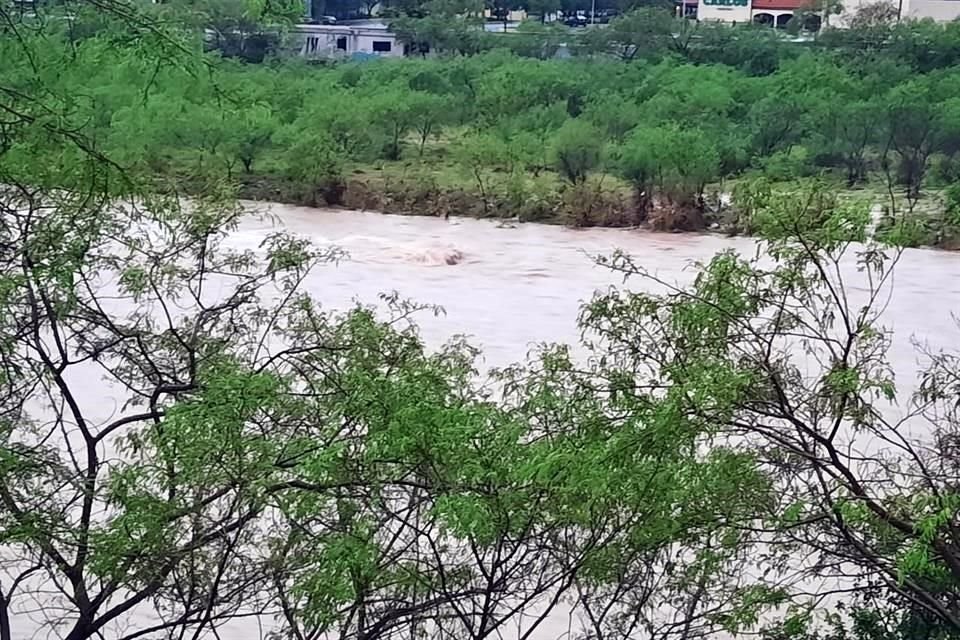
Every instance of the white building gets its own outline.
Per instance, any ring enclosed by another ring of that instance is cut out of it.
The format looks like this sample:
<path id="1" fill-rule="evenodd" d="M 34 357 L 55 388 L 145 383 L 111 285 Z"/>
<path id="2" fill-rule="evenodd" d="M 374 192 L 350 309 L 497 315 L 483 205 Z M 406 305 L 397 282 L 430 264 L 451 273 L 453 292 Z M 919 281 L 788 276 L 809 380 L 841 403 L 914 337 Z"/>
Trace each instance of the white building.
<path id="1" fill-rule="evenodd" d="M 750 0 L 699 0 L 699 2 L 683 2 L 685 16 L 690 5 L 696 6 L 696 16 L 698 20 L 718 21 L 741 24 L 750 22 L 752 18 L 752 5 Z"/>
<path id="2" fill-rule="evenodd" d="M 937 22 L 949 22 L 960 18 L 960 1 L 954 0 L 884 0 L 896 10 L 902 20 L 916 20 L 931 19 Z M 862 6 L 876 3 L 878 0 L 843 0 L 843 10 L 839 16 L 832 18 L 830 24 L 833 26 L 844 27 L 848 26 L 851 19 Z"/>
<path id="3" fill-rule="evenodd" d="M 688 17 L 695 17 L 699 20 L 716 21 L 739 24 L 752 23 L 782 28 L 786 27 L 795 14 L 810 4 L 810 0 L 680 0 L 677 11 Z M 806 18 L 807 23 L 805 28 L 817 30 L 820 25 L 819 17 L 814 15 Z"/>
<path id="4" fill-rule="evenodd" d="M 316 59 L 335 57 L 350 57 L 358 55 L 372 55 L 386 57 L 403 57 L 403 47 L 394 33 L 390 31 L 387 25 L 376 21 L 365 21 L 360 23 L 329 25 L 320 25 L 302 24 L 294 28 L 293 32 L 301 38 L 301 53 L 304 57 Z"/>
<path id="5" fill-rule="evenodd" d="M 712 20 L 738 24 L 750 22 L 779 27 L 785 27 L 795 13 L 817 3 L 810 0 L 677 0 L 678 12 L 689 17 L 695 17 L 700 20 Z M 960 18 L 960 0 L 888 0 L 897 8 L 902 19 L 932 19 L 942 23 Z M 829 19 L 832 26 L 845 26 L 851 17 L 861 5 L 874 2 L 877 0 L 843 0 L 843 14 Z M 808 28 L 819 28 L 819 20 L 811 17 Z"/>
<path id="6" fill-rule="evenodd" d="M 960 18 L 960 3 L 955 0 L 905 0 L 904 17 L 915 19 L 926 18 L 931 18 L 939 22 L 943 22 L 952 21 Z"/>
<path id="7" fill-rule="evenodd" d="M 901 0 L 887 0 L 898 7 L 902 19 L 932 19 L 938 22 L 948 22 L 960 18 L 960 3 L 955 0 Z M 852 9 L 861 3 L 855 2 L 850 2 Z"/>

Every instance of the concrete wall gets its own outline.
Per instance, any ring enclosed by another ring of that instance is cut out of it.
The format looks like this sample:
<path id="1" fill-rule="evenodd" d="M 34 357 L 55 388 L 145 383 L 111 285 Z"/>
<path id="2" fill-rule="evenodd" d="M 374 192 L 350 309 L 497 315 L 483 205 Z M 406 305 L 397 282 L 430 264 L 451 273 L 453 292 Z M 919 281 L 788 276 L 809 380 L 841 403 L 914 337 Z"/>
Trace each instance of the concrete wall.
<path id="1" fill-rule="evenodd" d="M 397 41 L 396 35 L 386 29 L 378 29 L 345 25 L 300 25 L 295 30 L 302 40 L 301 54 L 308 58 L 347 57 L 358 54 L 376 55 L 386 57 L 399 57 L 403 55 L 403 45 Z M 389 47 L 388 51 L 381 50 Z M 343 48 L 337 46 L 342 43 Z"/>
<path id="2" fill-rule="evenodd" d="M 381 33 L 361 33 L 357 35 L 355 52 L 381 55 L 385 57 L 395 57 L 403 55 L 403 46 L 397 40 L 394 34 L 387 32 Z M 379 43 L 390 47 L 388 52 L 374 50 L 375 43 Z"/>
<path id="3" fill-rule="evenodd" d="M 522 10 L 509 10 L 508 13 L 507 20 L 511 22 L 519 22 L 525 20 L 528 16 L 526 11 Z M 492 19 L 493 15 L 493 11 L 490 9 L 484 9 L 484 15 L 485 19 Z"/>

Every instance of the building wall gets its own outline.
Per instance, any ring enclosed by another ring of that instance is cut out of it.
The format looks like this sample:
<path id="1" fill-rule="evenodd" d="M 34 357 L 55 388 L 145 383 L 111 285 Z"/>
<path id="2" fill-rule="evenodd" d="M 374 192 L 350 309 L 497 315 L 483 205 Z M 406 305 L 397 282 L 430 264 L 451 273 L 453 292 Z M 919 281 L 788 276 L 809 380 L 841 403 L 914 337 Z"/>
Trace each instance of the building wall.
<path id="1" fill-rule="evenodd" d="M 904 0 L 903 7 L 903 17 L 913 19 L 920 19 L 929 18 L 937 21 L 944 22 L 950 21 L 960 18 L 960 1 L 956 0 Z"/>
<path id="2" fill-rule="evenodd" d="M 527 19 L 528 15 L 525 10 L 508 10 L 507 20 L 511 22 L 519 22 Z M 484 9 L 484 17 L 489 20 L 493 18 L 493 11 L 490 9 Z"/>
<path id="3" fill-rule="evenodd" d="M 700 0 L 697 9 L 697 17 L 700 20 L 745 23 L 749 22 L 751 18 L 751 5 L 750 0 Z"/>
<path id="4" fill-rule="evenodd" d="M 902 0 L 902 4 L 897 0 L 887 0 L 900 7 L 903 19 L 932 19 L 939 22 L 948 22 L 960 18 L 960 0 Z M 862 5 L 869 4 L 876 0 L 847 0 L 843 2 L 844 10 L 841 15 L 831 19 L 831 26 L 845 27 L 849 26 L 850 19 Z"/>
<path id="5" fill-rule="evenodd" d="M 802 0 L 747 0 L 747 7 L 740 4 L 729 4 L 738 0 L 700 0 L 697 10 L 697 18 L 701 20 L 713 20 L 738 23 L 751 21 L 759 14 L 768 14 L 775 19 L 793 13 L 797 10 L 791 7 L 802 5 Z M 897 5 L 901 5 L 903 19 L 932 19 L 939 22 L 945 22 L 960 19 L 960 0 L 901 0 L 888 0 Z M 849 20 L 863 4 L 868 4 L 876 0 L 844 0 L 844 10 L 840 16 L 829 16 L 829 25 L 837 27 L 849 27 Z"/>
<path id="6" fill-rule="evenodd" d="M 386 29 L 376 29 L 343 25 L 300 25 L 296 30 L 302 39 L 301 54 L 309 58 L 348 57 L 357 54 L 375 55 L 385 57 L 401 57 L 403 53 L 403 45 L 397 41 L 396 35 Z"/>
<path id="7" fill-rule="evenodd" d="M 403 48 L 401 44 L 397 42 L 396 36 L 388 31 L 383 33 L 362 33 L 357 35 L 355 52 L 362 53 L 376 54 L 386 57 L 395 57 L 403 55 Z M 389 51 L 375 50 L 375 43 L 379 43 L 383 46 L 389 46 Z"/>
<path id="8" fill-rule="evenodd" d="M 758 22 L 758 17 L 764 15 L 768 16 L 771 21 L 771 26 L 784 27 L 794 16 L 795 10 L 791 9 L 780 9 L 756 8 L 752 9 L 752 20 Z"/>

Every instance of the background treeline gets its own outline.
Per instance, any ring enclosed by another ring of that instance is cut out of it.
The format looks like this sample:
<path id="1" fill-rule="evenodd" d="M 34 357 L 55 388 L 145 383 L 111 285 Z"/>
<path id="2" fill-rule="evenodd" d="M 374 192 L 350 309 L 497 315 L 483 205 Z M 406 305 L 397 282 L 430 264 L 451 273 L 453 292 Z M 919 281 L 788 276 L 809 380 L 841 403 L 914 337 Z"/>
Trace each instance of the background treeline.
<path id="1" fill-rule="evenodd" d="M 920 23 L 827 33 L 813 47 L 784 42 L 772 30 L 701 25 L 672 20 L 653 9 L 640 9 L 567 45 L 593 47 L 593 55 L 554 60 L 559 39 L 523 34 L 499 37 L 500 48 L 477 55 L 312 65 L 296 58 L 275 57 L 258 66 L 207 56 L 209 68 L 184 81 L 117 46 L 108 25 L 52 25 L 43 37 L 70 45 L 47 47 L 51 70 L 67 54 L 72 66 L 48 79 L 81 101 L 89 116 L 82 125 L 104 150 L 128 164 L 177 180 L 185 188 L 214 178 L 242 184 L 247 195 L 301 203 L 323 203 L 415 213 L 496 216 L 584 225 L 632 225 L 649 220 L 665 228 L 700 228 L 713 222 L 738 226 L 723 210 L 721 193 L 758 175 L 775 183 L 818 176 L 837 181 L 838 188 L 869 187 L 864 196 L 885 204 L 891 216 L 944 208 L 927 195 L 951 184 L 960 174 L 960 75 L 953 63 L 960 54 L 960 25 Z M 24 63 L 12 46 L 1 57 L 5 75 L 15 77 Z M 950 233 L 914 228 L 915 242 L 931 242 Z"/>

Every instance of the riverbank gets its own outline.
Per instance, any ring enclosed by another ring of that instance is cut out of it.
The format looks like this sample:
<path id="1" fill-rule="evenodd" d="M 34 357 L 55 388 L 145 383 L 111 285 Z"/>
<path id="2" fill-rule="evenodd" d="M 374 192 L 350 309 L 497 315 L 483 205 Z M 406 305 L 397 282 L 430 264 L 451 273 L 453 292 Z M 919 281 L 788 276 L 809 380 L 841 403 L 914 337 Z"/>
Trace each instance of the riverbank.
<path id="1" fill-rule="evenodd" d="M 492 175 L 474 185 L 460 176 L 415 165 L 399 165 L 386 168 L 356 168 L 344 177 L 314 185 L 273 174 L 245 175 L 237 180 L 238 195 L 244 199 L 311 207 L 337 207 L 402 215 L 510 220 L 584 228 L 622 228 L 643 227 L 666 232 L 713 232 L 729 235 L 751 235 L 742 205 L 731 193 L 736 194 L 743 179 L 708 186 L 702 208 L 683 211 L 660 206 L 643 215 L 629 186 L 609 175 L 598 175 L 578 185 L 564 184 L 553 175 L 515 176 Z M 960 234 L 945 220 L 945 196 L 941 191 L 931 190 L 914 206 L 912 213 L 889 216 L 891 210 L 903 212 L 907 205 L 898 197 L 892 204 L 882 185 L 872 184 L 856 188 L 834 187 L 837 201 L 846 205 L 860 205 L 871 209 L 871 229 L 886 239 L 902 246 L 926 246 L 952 250 L 960 249 Z M 772 190 L 790 191 L 797 188 L 797 183 L 770 183 Z"/>
<path id="2" fill-rule="evenodd" d="M 720 195 L 728 185 L 711 185 L 703 207 L 681 208 L 656 204 L 643 211 L 638 204 L 635 189 L 611 174 L 597 174 L 576 185 L 565 182 L 550 170 L 519 175 L 493 172 L 466 177 L 455 167 L 426 163 L 398 163 L 358 167 L 341 177 L 312 184 L 275 173 L 247 174 L 236 179 L 237 193 L 243 199 L 311 207 L 337 207 L 401 215 L 507 220 L 584 228 L 630 228 L 644 226 L 656 231 L 677 232 L 723 231 L 731 235 L 745 233 L 746 229 L 736 228 L 737 220 L 728 194 Z M 192 184 L 188 178 L 180 183 Z"/>
<path id="3" fill-rule="evenodd" d="M 393 214 L 511 220 L 578 227 L 632 227 L 642 223 L 628 189 L 608 178 L 595 178 L 578 185 L 561 185 L 550 176 L 491 176 L 472 185 L 466 180 L 444 180 L 429 172 L 406 172 L 371 169 L 357 169 L 344 177 L 314 185 L 273 174 L 243 176 L 238 182 L 238 195 L 245 199 L 315 207 L 335 206 Z"/>

